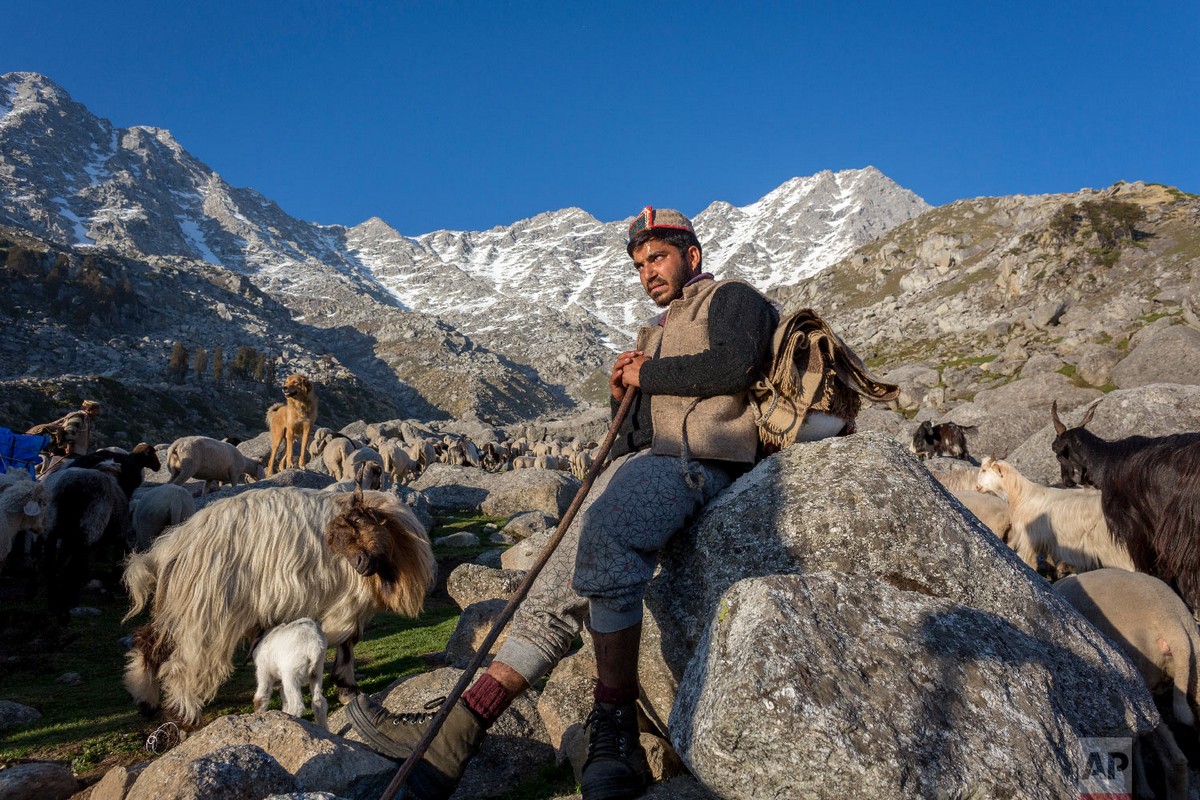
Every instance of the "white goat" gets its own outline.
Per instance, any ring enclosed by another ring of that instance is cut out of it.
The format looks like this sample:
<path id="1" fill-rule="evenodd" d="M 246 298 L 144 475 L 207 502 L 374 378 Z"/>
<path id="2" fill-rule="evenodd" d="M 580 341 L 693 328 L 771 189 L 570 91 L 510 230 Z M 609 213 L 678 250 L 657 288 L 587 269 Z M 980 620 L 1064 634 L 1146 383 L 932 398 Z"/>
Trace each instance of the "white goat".
<path id="1" fill-rule="evenodd" d="M 301 718 L 305 709 L 302 692 L 305 682 L 309 686 L 314 720 L 319 727 L 326 730 L 328 705 L 322 689 L 323 676 L 327 646 L 326 638 L 319 623 L 306 617 L 274 628 L 268 632 L 254 648 L 253 655 L 256 667 L 257 686 L 253 701 L 255 711 L 264 711 L 269 703 L 276 686 L 280 686 L 282 710 L 292 716 Z"/>
<path id="2" fill-rule="evenodd" d="M 157 536 L 167 527 L 181 523 L 192 516 L 196 512 L 195 501 L 190 491 L 182 486 L 168 483 L 148 489 L 140 494 L 133 509 L 133 528 L 138 549 L 144 551 L 150 547 Z"/>
<path id="3" fill-rule="evenodd" d="M 14 539 L 20 531 L 26 530 L 36 533 L 41 533 L 43 529 L 43 517 L 48 502 L 44 484 L 34 482 L 23 469 L 0 474 L 0 566 L 2 566 L 12 547 Z"/>
<path id="4" fill-rule="evenodd" d="M 1038 553 L 1045 555 L 1057 562 L 1070 564 L 1078 573 L 1107 566 L 1133 571 L 1133 562 L 1124 544 L 1116 541 L 1109 531 L 1101 508 L 1099 491 L 1088 489 L 1061 489 L 1043 486 L 1028 480 L 1007 462 L 985 457 L 981 463 L 976 486 L 976 490 L 1007 497 L 1011 522 L 1009 545 L 1031 568 L 1036 569 Z"/>
<path id="5" fill-rule="evenodd" d="M 205 481 L 202 495 L 209 490 L 209 482 L 226 483 L 232 486 L 238 486 L 244 476 L 259 480 L 265 476 L 262 465 L 241 453 L 234 445 L 204 436 L 190 436 L 177 439 L 169 448 L 166 461 L 171 477 L 170 483 L 180 485 L 193 478 Z"/>

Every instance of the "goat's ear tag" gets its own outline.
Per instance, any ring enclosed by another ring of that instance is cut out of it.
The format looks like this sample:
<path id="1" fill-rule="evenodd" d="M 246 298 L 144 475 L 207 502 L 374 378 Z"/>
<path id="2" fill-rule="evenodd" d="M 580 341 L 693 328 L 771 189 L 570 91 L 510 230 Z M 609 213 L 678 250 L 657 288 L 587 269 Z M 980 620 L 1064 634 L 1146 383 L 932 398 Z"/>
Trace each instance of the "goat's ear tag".
<path id="1" fill-rule="evenodd" d="M 23 509 L 23 514 L 27 516 L 37 516 L 41 514 L 42 508 L 36 501 L 30 500 L 25 505 Z"/>

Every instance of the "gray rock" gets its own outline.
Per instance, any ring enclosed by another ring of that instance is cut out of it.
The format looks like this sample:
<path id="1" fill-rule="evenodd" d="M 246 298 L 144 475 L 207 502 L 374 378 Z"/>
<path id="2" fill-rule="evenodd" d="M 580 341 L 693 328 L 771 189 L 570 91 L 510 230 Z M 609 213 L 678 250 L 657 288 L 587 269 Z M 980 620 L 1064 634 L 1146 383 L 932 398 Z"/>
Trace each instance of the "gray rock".
<path id="1" fill-rule="evenodd" d="M 1098 344 L 1086 344 L 1077 349 L 1068 359 L 1075 365 L 1077 376 L 1091 386 L 1100 387 L 1104 385 L 1109 381 L 1113 367 L 1125 356 L 1114 348 Z"/>
<path id="2" fill-rule="evenodd" d="M 0 700 L 0 729 L 4 729 L 29 724 L 43 718 L 39 710 L 8 700 Z"/>
<path id="3" fill-rule="evenodd" d="M 524 539 L 534 535 L 543 533 L 546 529 L 554 527 L 557 523 L 558 518 L 541 511 L 530 511 L 514 515 L 504 526 L 503 531 L 517 540 Z"/>
<path id="4" fill-rule="evenodd" d="M 132 767 L 117 766 L 110 769 L 105 774 L 92 788 L 88 800 L 124 800 L 139 775 L 147 764 L 143 763 Z"/>
<path id="5" fill-rule="evenodd" d="M 901 408 L 914 408 L 927 405 L 938 405 L 945 394 L 937 388 L 941 382 L 941 377 L 938 371 L 922 365 L 908 365 L 891 370 L 883 376 L 883 380 L 900 386 L 900 394 L 897 402 Z"/>
<path id="6" fill-rule="evenodd" d="M 1145 342 L 1153 338 L 1163 331 L 1177 324 L 1179 320 L 1173 317 L 1163 317 L 1146 324 L 1129 337 L 1129 345 L 1131 349 L 1135 349 Z"/>
<path id="7" fill-rule="evenodd" d="M 1040 305 L 1033 309 L 1028 321 L 1031 325 L 1039 330 L 1045 330 L 1052 326 L 1057 325 L 1066 307 L 1062 301 L 1051 301 Z"/>
<path id="8" fill-rule="evenodd" d="M 135 782 L 127 800 L 148 800 L 190 795 L 177 795 L 175 787 L 188 784 L 196 763 L 224 748 L 232 746 L 253 746 L 269 754 L 286 775 L 294 776 L 293 783 L 276 788 L 264 786 L 255 799 L 271 793 L 297 791 L 323 791 L 351 797 L 372 792 L 379 795 L 395 771 L 394 763 L 362 746 L 326 732 L 306 721 L 297 719 L 277 710 L 259 714 L 233 715 L 218 718 L 146 767 Z"/>
<path id="9" fill-rule="evenodd" d="M 494 516 L 508 517 L 531 510 L 539 511 L 559 519 L 570 503 L 581 483 L 568 473 L 553 470 L 525 469 L 502 473 L 491 473 L 478 469 L 440 464 L 433 464 L 410 486 L 425 494 L 432 508 L 442 510 L 471 510 Z"/>
<path id="10" fill-rule="evenodd" d="M 1133 435 L 1160 436 L 1176 433 L 1200 431 L 1200 386 L 1174 384 L 1155 384 L 1126 390 L 1116 390 L 1103 396 L 1088 429 L 1102 438 L 1111 440 Z M 1046 484 L 1058 483 L 1062 474 L 1050 446 L 1056 435 L 1048 412 L 1043 425 L 1009 454 L 1007 460 L 1029 479 Z M 1060 418 L 1069 428 L 1079 423 L 1086 410 L 1084 406 L 1064 412 L 1060 406 Z"/>
<path id="11" fill-rule="evenodd" d="M 477 547 L 480 543 L 480 538 L 475 534 L 468 531 L 460 531 L 460 532 L 436 538 L 432 542 L 433 546 L 446 547 Z"/>
<path id="12" fill-rule="evenodd" d="M 0 800 L 65 800 L 80 790 L 80 784 L 66 765 L 52 762 L 15 763 L 0 771 Z"/>
<path id="13" fill-rule="evenodd" d="M 295 778 L 261 747 L 251 744 L 236 744 L 223 747 L 196 758 L 187 765 L 186 771 L 177 776 L 177 782 L 169 788 L 160 786 L 153 796 L 145 794 L 141 778 L 135 783 L 128 796 L 128 800 L 148 800 L 152 797 L 164 800 L 256 800 L 264 795 L 294 791 L 299 788 Z"/>
<path id="14" fill-rule="evenodd" d="M 1048 413 L 1052 402 L 1057 400 L 1059 409 L 1070 409 L 1087 404 L 1103 394 L 1096 389 L 1077 388 L 1066 376 L 1056 373 L 1043 373 L 1019 379 L 1000 387 L 982 390 L 975 395 L 973 402 L 982 407 L 995 410 L 1001 410 L 1018 408 Z"/>
<path id="15" fill-rule="evenodd" d="M 56 683 L 72 686 L 77 686 L 83 684 L 83 679 L 81 673 L 69 672 L 61 675 L 56 679 Z"/>
<path id="16" fill-rule="evenodd" d="M 458 619 L 456 626 L 447 643 L 445 652 L 446 662 L 450 666 L 464 669 L 470 665 L 506 606 L 508 601 L 501 599 L 479 601 L 466 606 Z M 507 638 L 507 628 L 499 634 L 482 663 L 488 664 Z"/>
<path id="17" fill-rule="evenodd" d="M 672 721 L 673 742 L 696 776 L 722 797 L 1014 797 L 1053 800 L 1075 794 L 1084 770 L 1083 738 L 1131 735 L 1152 725 L 1153 704 L 1125 661 L 1108 648 L 1104 638 L 1061 605 L 1047 601 L 1048 608 L 1062 615 L 1058 630 L 1072 630 L 1072 641 L 1065 643 L 1049 632 L 1019 625 L 1004 616 L 889 584 L 873 576 L 820 572 L 746 579 L 734 585 L 721 599 L 718 615 L 708 626 L 684 677 Z"/>
<path id="18" fill-rule="evenodd" d="M 477 602 L 496 599 L 507 600 L 520 585 L 527 573 L 517 570 L 507 570 L 487 568 L 477 564 L 465 563 L 455 568 L 447 578 L 447 591 L 451 598 L 463 609 Z"/>
<path id="19" fill-rule="evenodd" d="M 1054 713 L 1067 714 L 1079 730 L 1095 734 L 1150 730 L 1157 715 L 1141 681 L 1121 654 L 1048 590 L 1048 585 L 942 489 L 924 468 L 891 438 L 870 433 L 793 446 L 762 462 L 710 503 L 687 536 L 674 538 L 662 553 L 661 568 L 648 589 L 640 668 L 641 682 L 654 717 L 669 720 L 680 680 L 711 621 L 726 619 L 720 596 L 737 581 L 750 577 L 832 571 L 848 573 L 970 609 L 971 614 L 992 618 L 1026 640 L 1053 643 L 1054 652 L 1070 651 L 1076 671 L 1060 674 Z M 992 740 L 987 728 L 960 728 L 948 717 L 940 721 L 970 748 Z M 691 674 L 689 692 L 716 678 Z M 758 765 L 763 760 L 742 750 L 739 761 Z M 671 721 L 672 736 L 681 735 L 689 723 Z M 768 670 L 770 659 L 759 657 L 753 671 Z M 694 773 L 704 767 L 681 750 Z M 904 664 L 880 664 L 885 668 L 904 673 Z M 858 796 L 851 791 L 826 796 Z"/>
<path id="20" fill-rule="evenodd" d="M 548 530 L 543 533 L 531 536 L 514 545 L 505 551 L 501 557 L 501 563 L 504 569 L 513 570 L 528 571 L 534 564 L 539 557 L 542 551 L 554 535 L 554 531 Z"/>
<path id="21" fill-rule="evenodd" d="M 503 565 L 502 560 L 505 550 L 501 549 L 496 549 L 483 552 L 476 557 L 473 562 L 477 565 L 497 569 L 502 569 Z"/>
<path id="22" fill-rule="evenodd" d="M 1147 338 L 1127 356 L 1111 369 L 1111 378 L 1116 385 L 1124 389 L 1156 383 L 1200 384 L 1200 331 L 1187 325 L 1173 325 Z"/>

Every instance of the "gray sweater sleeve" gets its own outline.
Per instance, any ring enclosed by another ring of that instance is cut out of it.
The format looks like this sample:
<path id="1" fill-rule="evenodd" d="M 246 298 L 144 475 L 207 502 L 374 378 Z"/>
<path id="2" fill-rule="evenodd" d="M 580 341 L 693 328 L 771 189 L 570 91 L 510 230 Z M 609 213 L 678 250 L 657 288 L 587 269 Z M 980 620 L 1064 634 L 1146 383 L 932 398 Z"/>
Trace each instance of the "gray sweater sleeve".
<path id="1" fill-rule="evenodd" d="M 645 362 L 640 371 L 641 390 L 648 395 L 657 394 L 706 397 L 737 393 L 748 389 L 759 376 L 769 354 L 773 332 L 778 319 L 777 313 L 765 298 L 746 284 L 732 282 L 717 288 L 710 305 L 708 323 L 709 349 L 693 355 L 658 358 Z"/>

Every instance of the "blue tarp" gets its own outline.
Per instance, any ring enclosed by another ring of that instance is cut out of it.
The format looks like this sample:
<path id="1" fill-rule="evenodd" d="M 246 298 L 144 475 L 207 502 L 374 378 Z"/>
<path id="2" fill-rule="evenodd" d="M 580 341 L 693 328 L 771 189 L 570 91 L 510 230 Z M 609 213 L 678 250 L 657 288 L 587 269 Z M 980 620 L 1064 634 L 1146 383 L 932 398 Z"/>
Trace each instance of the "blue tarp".
<path id="1" fill-rule="evenodd" d="M 0 474 L 12 469 L 26 469 L 31 477 L 35 477 L 35 468 L 41 461 L 40 452 L 48 445 L 49 436 L 39 435 L 17 434 L 6 428 L 0 427 Z"/>

